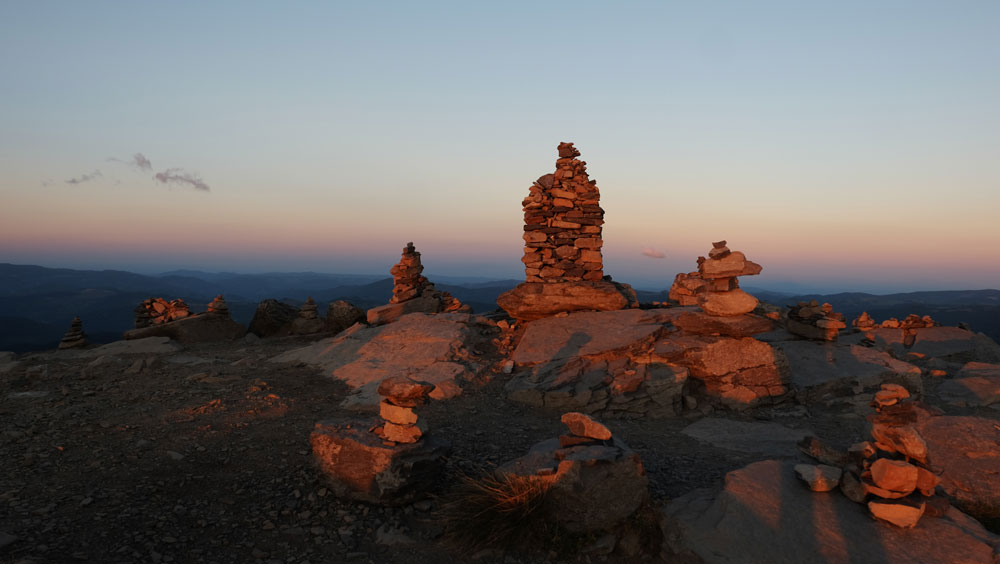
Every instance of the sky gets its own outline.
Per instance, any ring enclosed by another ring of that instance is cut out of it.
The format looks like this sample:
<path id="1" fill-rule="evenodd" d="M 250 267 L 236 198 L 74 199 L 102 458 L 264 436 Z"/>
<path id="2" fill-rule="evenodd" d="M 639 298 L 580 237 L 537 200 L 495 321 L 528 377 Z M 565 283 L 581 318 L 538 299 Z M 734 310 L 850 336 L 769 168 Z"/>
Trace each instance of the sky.
<path id="1" fill-rule="evenodd" d="M 11 1 L 0 2 L 0 262 L 159 272 L 180 268 L 243 272 L 294 271 L 386 274 L 407 241 L 416 243 L 428 275 L 522 278 L 521 202 L 533 180 L 554 170 L 558 142 L 574 141 L 602 193 L 605 273 L 643 288 L 665 288 L 721 238 L 765 268 L 743 286 L 829 291 L 895 291 L 1000 288 L 1000 3 L 994 1 L 688 2 L 143 2 Z"/>

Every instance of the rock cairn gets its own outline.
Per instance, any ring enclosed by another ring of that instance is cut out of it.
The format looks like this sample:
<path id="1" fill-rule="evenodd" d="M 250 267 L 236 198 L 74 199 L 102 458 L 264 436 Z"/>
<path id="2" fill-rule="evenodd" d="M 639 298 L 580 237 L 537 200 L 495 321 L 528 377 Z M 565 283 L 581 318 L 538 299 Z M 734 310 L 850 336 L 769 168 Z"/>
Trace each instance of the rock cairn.
<path id="1" fill-rule="evenodd" d="M 883 384 L 872 403 L 878 412 L 870 417 L 872 440 L 854 444 L 848 449 L 847 454 L 824 460 L 829 464 L 816 466 L 798 465 L 795 472 L 816 491 L 826 491 L 838 486 L 844 495 L 857 503 L 865 504 L 875 518 L 903 528 L 913 528 L 924 515 L 943 516 L 949 504 L 944 498 L 934 495 L 940 479 L 929 467 L 927 445 L 916 429 L 915 422 L 920 419 L 922 409 L 909 399 L 909 393 L 904 387 L 894 384 Z M 822 479 L 810 481 L 806 476 L 819 475 Z"/>
<path id="2" fill-rule="evenodd" d="M 215 297 L 207 306 L 207 313 L 228 316 L 230 315 L 229 308 L 221 294 Z"/>
<path id="3" fill-rule="evenodd" d="M 634 292 L 628 285 L 615 283 L 604 274 L 602 253 L 604 212 L 599 203 L 600 194 L 595 181 L 590 180 L 586 171 L 586 163 L 576 158 L 581 154 L 571 143 L 559 143 L 555 173 L 543 175 L 529 188 L 529 194 L 522 202 L 525 222 L 523 236 L 526 281 L 497 298 L 498 305 L 515 319 L 529 321 L 557 314 L 578 311 L 612 311 L 639 306 Z"/>
<path id="4" fill-rule="evenodd" d="M 387 379 L 380 383 L 377 389 L 379 395 L 383 398 L 380 404 L 380 413 L 383 423 L 374 429 L 374 433 L 384 440 L 393 443 L 409 444 L 417 442 L 426 433 L 426 428 L 419 420 L 414 408 L 425 404 L 434 386 L 430 384 L 414 381 L 404 377 L 394 377 Z"/>
<path id="5" fill-rule="evenodd" d="M 836 340 L 839 334 L 839 330 L 846 328 L 845 318 L 842 314 L 834 312 L 833 306 L 828 303 L 820 304 L 815 300 L 808 302 L 801 302 L 789 309 L 786 328 L 789 332 L 808 339 L 832 341 Z"/>
<path id="6" fill-rule="evenodd" d="M 852 327 L 857 331 L 866 332 L 870 331 L 878 326 L 874 319 L 866 312 L 862 312 L 860 316 L 856 318 L 852 321 Z"/>
<path id="7" fill-rule="evenodd" d="M 338 496 L 379 504 L 394 505 L 406 504 L 426 495 L 435 485 L 444 469 L 444 458 L 450 451 L 450 445 L 446 441 L 427 433 L 426 428 L 413 409 L 426 403 L 433 385 L 403 377 L 393 377 L 381 381 L 377 390 L 382 399 L 379 420 L 322 421 L 317 423 L 310 439 L 314 458 L 325 481 Z"/>
<path id="8" fill-rule="evenodd" d="M 82 329 L 82 322 L 78 316 L 73 318 L 70 329 L 65 333 L 58 346 L 59 349 L 66 349 L 83 347 L 88 344 L 85 334 Z"/>
<path id="9" fill-rule="evenodd" d="M 135 308 L 135 328 L 143 328 L 176 320 L 188 317 L 190 314 L 189 306 L 180 299 L 176 299 L 169 302 L 162 298 L 150 298 L 145 300 Z"/>
<path id="10" fill-rule="evenodd" d="M 421 254 L 415 250 L 413 242 L 408 242 L 403 249 L 401 259 L 390 271 L 394 282 L 393 293 L 389 303 L 394 304 L 404 302 L 417 297 L 422 293 L 429 283 L 428 279 L 422 275 L 423 269 L 420 258 Z"/>
<path id="11" fill-rule="evenodd" d="M 744 252 L 732 251 L 726 246 L 725 240 L 712 243 L 713 247 L 709 252 L 707 257 L 698 257 L 698 272 L 677 274 L 669 292 L 668 297 L 684 306 L 698 305 L 709 315 L 724 317 L 741 315 L 752 312 L 758 303 L 757 299 L 739 288 L 737 276 L 758 275 L 763 270 L 760 265 L 746 259 Z"/>
<path id="12" fill-rule="evenodd" d="M 525 222 L 523 238 L 525 242 L 523 261 L 527 282 L 598 281 L 603 279 L 603 261 L 601 252 L 604 211 L 599 204 L 600 195 L 596 182 L 589 179 L 586 170 L 586 162 L 578 159 L 580 152 L 570 143 L 559 143 L 555 173 L 542 176 L 529 187 L 529 194 L 522 202 Z"/>
<path id="13" fill-rule="evenodd" d="M 388 304 L 367 310 L 366 318 L 369 324 L 380 325 L 394 321 L 403 315 L 411 313 L 471 313 L 471 308 L 446 292 L 438 291 L 422 274 L 423 268 L 420 257 L 420 253 L 416 251 L 413 243 L 409 241 L 403 250 L 400 262 L 393 266 L 390 272 L 394 280 L 393 294 Z"/>
<path id="14" fill-rule="evenodd" d="M 539 443 L 532 447 L 528 454 L 502 466 L 499 472 L 516 475 L 545 487 L 545 499 L 540 509 L 546 519 L 574 532 L 606 531 L 624 522 L 648 500 L 648 481 L 640 457 L 606 427 L 583 413 L 571 412 L 563 415 L 561 419 L 568 429 L 569 433 Z"/>
<path id="15" fill-rule="evenodd" d="M 291 333 L 298 335 L 307 335 L 322 332 L 325 324 L 323 319 L 320 318 L 317 312 L 317 305 L 310 295 L 300 308 L 297 319 L 294 320 L 291 327 Z"/>

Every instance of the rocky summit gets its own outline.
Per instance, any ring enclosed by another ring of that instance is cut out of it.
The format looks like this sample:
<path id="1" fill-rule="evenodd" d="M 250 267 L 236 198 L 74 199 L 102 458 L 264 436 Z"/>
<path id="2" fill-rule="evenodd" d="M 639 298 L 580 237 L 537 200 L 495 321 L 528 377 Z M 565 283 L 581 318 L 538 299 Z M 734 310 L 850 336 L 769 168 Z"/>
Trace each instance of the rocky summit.
<path id="1" fill-rule="evenodd" d="M 135 327 L 112 344 L 90 344 L 77 317 L 56 350 L 0 355 L 0 562 L 193 562 L 242 563 L 369 562 L 394 564 L 591 562 L 776 563 L 1000 563 L 1000 347 L 986 335 L 917 315 L 879 322 L 865 313 L 850 323 L 829 303 L 766 304 L 739 288 L 739 277 L 759 274 L 764 268 L 719 240 L 689 273 L 663 273 L 670 301 L 641 304 L 632 288 L 605 275 L 600 195 L 573 143 L 561 143 L 555 172 L 538 178 L 523 201 L 525 282 L 498 298 L 496 310 L 476 313 L 424 277 L 422 255 L 408 242 L 395 266 L 384 257 L 394 285 L 386 303 L 366 310 L 346 301 L 318 302 L 307 296 L 260 301 L 248 330 L 231 318 L 238 301 L 218 296 L 196 313 L 180 299 L 150 298 L 135 307 Z"/>

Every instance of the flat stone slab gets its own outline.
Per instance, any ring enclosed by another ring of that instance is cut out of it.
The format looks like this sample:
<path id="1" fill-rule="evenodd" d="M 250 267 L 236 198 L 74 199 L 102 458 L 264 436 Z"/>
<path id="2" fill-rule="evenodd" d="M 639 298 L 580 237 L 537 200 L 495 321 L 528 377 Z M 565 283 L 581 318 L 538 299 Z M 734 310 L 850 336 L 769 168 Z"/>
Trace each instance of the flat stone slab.
<path id="1" fill-rule="evenodd" d="M 942 382 L 937 391 L 940 398 L 944 401 L 953 405 L 973 407 L 986 407 L 1000 402 L 1000 374 L 993 376 L 968 376 Z"/>
<path id="2" fill-rule="evenodd" d="M 906 333 L 903 329 L 885 328 L 878 328 L 871 331 L 874 338 L 875 347 L 881 350 L 890 351 L 899 358 L 909 352 L 915 353 L 951 362 L 968 362 L 972 361 L 989 362 L 1000 362 L 1000 347 L 987 336 L 956 327 L 931 327 L 912 329 L 912 346 L 906 347 Z"/>
<path id="3" fill-rule="evenodd" d="M 892 358 L 889 354 L 868 347 L 804 341 L 773 342 L 774 347 L 782 352 L 787 360 L 788 380 L 801 401 L 812 401 L 826 394 L 851 395 L 867 390 L 877 389 L 882 383 L 888 382 L 901 384 L 911 392 L 922 393 L 921 369 L 917 366 Z"/>
<path id="4" fill-rule="evenodd" d="M 976 521 L 952 507 L 943 518 L 924 517 L 914 529 L 905 530 L 874 520 L 863 505 L 852 502 L 836 490 L 822 493 L 812 492 L 794 476 L 794 463 L 769 460 L 755 463 L 727 474 L 723 491 L 697 490 L 671 501 L 661 512 L 661 528 L 664 535 L 663 559 L 668 562 L 723 564 L 765 563 L 770 564 L 833 563 L 924 563 L 977 564 L 995 562 L 994 553 L 1000 546 L 1000 537 L 989 532 Z"/>
<path id="5" fill-rule="evenodd" d="M 479 329 L 469 314 L 427 314 L 415 313 L 402 316 L 393 323 L 376 327 L 355 326 L 336 336 L 299 349 L 292 350 L 273 358 L 271 362 L 299 362 L 318 367 L 334 378 L 343 381 L 355 391 L 345 402 L 346 406 L 375 410 L 380 400 L 376 388 L 381 381 L 392 376 L 408 376 L 412 379 L 436 384 L 431 397 L 438 399 L 455 396 L 461 390 L 456 381 L 471 378 L 480 367 L 468 363 L 463 352 L 466 342 Z"/>
<path id="6" fill-rule="evenodd" d="M 669 310 L 630 310 L 599 312 L 579 312 L 560 317 L 550 317 L 527 323 L 525 332 L 511 357 L 519 366 L 564 360 L 573 357 L 601 354 L 630 348 L 648 339 L 650 342 L 666 330 L 673 315 Z"/>
<path id="7" fill-rule="evenodd" d="M 703 418 L 685 428 L 681 432 L 686 435 L 717 447 L 739 452 L 761 454 L 772 456 L 790 456 L 798 453 L 797 442 L 808 436 L 813 435 L 811 431 L 792 429 L 773 422 L 751 422 L 717 418 Z"/>
<path id="8" fill-rule="evenodd" d="M 151 354 L 165 354 L 174 353 L 182 350 L 181 345 L 165 336 L 156 336 L 139 339 L 117 341 L 91 349 L 80 351 L 79 355 L 87 357 L 98 357 L 108 355 Z"/>

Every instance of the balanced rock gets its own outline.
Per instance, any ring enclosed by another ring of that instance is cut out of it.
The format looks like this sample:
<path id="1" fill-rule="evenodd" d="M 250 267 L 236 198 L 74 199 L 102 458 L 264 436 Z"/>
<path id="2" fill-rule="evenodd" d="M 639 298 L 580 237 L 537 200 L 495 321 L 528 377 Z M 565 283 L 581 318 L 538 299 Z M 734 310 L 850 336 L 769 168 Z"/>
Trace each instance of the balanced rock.
<path id="1" fill-rule="evenodd" d="M 742 252 L 732 252 L 726 245 L 726 240 L 712 243 L 713 247 L 707 257 L 698 257 L 698 271 L 687 274 L 681 273 L 676 276 L 668 294 L 669 299 L 678 301 L 682 306 L 698 304 L 707 315 L 724 317 L 741 316 L 754 310 L 758 303 L 757 299 L 739 288 L 737 276 L 760 274 L 762 269 L 760 265 L 747 260 Z"/>
<path id="2" fill-rule="evenodd" d="M 78 316 L 73 318 L 70 329 L 65 333 L 58 346 L 59 349 L 64 349 L 85 347 L 88 343 L 86 336 L 82 329 L 82 322 Z"/>

